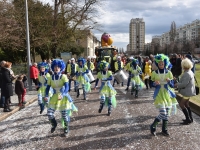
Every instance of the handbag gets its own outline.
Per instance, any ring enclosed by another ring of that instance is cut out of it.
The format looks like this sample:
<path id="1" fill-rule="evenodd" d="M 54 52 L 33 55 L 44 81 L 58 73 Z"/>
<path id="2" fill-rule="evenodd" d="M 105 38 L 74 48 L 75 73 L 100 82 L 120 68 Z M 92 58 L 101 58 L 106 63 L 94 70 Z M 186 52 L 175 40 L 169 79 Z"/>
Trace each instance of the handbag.
<path id="1" fill-rule="evenodd" d="M 200 94 L 199 93 L 199 88 L 198 83 L 195 76 L 194 76 L 196 84 L 195 87 L 196 91 L 196 95 Z"/>

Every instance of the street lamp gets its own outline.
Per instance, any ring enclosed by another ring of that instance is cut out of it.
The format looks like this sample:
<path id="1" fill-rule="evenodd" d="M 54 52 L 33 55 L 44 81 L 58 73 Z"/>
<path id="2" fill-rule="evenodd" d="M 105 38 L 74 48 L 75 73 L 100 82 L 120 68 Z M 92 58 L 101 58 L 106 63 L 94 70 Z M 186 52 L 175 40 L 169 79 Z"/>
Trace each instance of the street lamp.
<path id="1" fill-rule="evenodd" d="M 32 85 L 30 77 L 30 68 L 31 64 L 30 55 L 30 43 L 29 32 L 29 28 L 28 13 L 28 7 L 27 0 L 25 0 L 25 4 L 26 14 L 26 37 L 27 51 L 27 64 L 28 78 L 29 91 L 33 90 L 32 89 Z"/>

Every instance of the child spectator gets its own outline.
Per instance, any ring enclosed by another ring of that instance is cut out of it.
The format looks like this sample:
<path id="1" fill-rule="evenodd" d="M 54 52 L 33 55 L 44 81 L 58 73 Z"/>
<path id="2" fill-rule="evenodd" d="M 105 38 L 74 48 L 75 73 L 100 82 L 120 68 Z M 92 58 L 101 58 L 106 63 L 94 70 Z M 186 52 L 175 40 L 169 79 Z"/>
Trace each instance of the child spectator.
<path id="1" fill-rule="evenodd" d="M 24 95 L 25 91 L 25 90 L 24 86 L 23 81 L 22 82 L 24 76 L 23 75 L 19 75 L 15 83 L 15 92 L 18 96 L 18 100 L 19 102 L 18 106 L 21 106 L 19 107 L 24 106 L 23 102 L 25 94 Z"/>

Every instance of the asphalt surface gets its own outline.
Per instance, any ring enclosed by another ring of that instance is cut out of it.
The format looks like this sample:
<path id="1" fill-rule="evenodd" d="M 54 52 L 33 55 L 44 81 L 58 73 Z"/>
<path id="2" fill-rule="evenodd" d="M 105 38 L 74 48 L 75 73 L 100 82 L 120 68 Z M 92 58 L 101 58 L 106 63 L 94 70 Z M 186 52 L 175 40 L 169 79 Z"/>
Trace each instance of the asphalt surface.
<path id="1" fill-rule="evenodd" d="M 170 149 L 185 150 L 200 150 L 200 117 L 194 114 L 194 122 L 189 125 L 180 125 L 181 121 L 184 117 L 182 112 L 178 110 L 177 114 L 170 117 L 168 129 L 170 136 L 166 137 L 161 134 L 161 124 L 158 125 L 157 132 L 157 136 L 151 136 L 149 128 L 150 125 L 158 114 L 157 110 L 154 106 L 152 97 L 153 93 L 153 89 L 148 90 L 144 89 L 139 92 L 139 98 L 135 98 L 129 93 L 131 92 L 125 93 L 125 87 L 121 87 L 117 84 L 116 88 L 117 92 L 117 108 L 113 109 L 111 116 L 107 116 L 107 107 L 104 108 L 101 114 L 98 113 L 99 103 L 99 99 L 98 90 L 94 91 L 94 89 L 88 96 L 88 100 L 83 100 L 83 94 L 77 100 L 76 93 L 70 91 L 70 93 L 74 99 L 75 104 L 79 109 L 78 113 L 73 113 L 70 124 L 70 131 L 68 135 L 64 137 L 60 119 L 61 117 L 60 112 L 56 112 L 56 118 L 58 125 L 54 133 L 50 133 L 51 126 L 46 115 L 46 108 L 42 115 L 39 114 L 39 107 L 36 101 L 33 103 L 0 122 L 0 149 L 20 150 L 23 149 L 69 149 L 73 150 L 98 149 L 138 149 L 143 150 L 150 149 L 155 150 L 159 149 L 166 150 Z"/>

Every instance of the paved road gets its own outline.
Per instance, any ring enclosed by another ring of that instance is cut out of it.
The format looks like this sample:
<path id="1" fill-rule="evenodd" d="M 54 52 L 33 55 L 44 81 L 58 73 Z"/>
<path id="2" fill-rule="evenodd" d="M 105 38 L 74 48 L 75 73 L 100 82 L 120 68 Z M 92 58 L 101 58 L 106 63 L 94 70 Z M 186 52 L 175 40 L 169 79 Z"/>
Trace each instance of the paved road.
<path id="1" fill-rule="evenodd" d="M 78 113 L 74 113 L 70 125 L 70 132 L 67 137 L 63 136 L 63 130 L 60 121 L 60 114 L 56 112 L 56 118 L 58 122 L 58 126 L 53 134 L 50 133 L 51 126 L 45 113 L 42 115 L 39 114 L 39 108 L 36 102 L 19 111 L 0 123 L 0 149 L 8 149 L 12 150 L 25 149 L 69 149 L 73 150 L 96 149 L 141 149 L 139 150 L 148 149 L 173 149 L 181 150 L 185 149 L 190 150 L 196 150 L 200 149 L 200 117 L 195 115 L 194 123 L 184 126 L 180 125 L 181 120 L 184 118 L 182 113 L 179 109 L 177 115 L 171 116 L 168 129 L 169 129 L 170 137 L 166 137 L 161 134 L 161 125 L 158 126 L 158 133 L 156 137 L 154 137 L 150 134 L 149 127 L 157 114 L 157 111 L 154 106 L 152 98 L 153 90 L 142 90 L 139 94 L 139 98 L 136 99 L 124 91 L 125 87 L 120 87 L 116 87 L 118 93 L 117 97 L 118 101 L 117 109 L 113 109 L 111 116 L 107 116 L 107 109 L 104 108 L 101 114 L 98 113 L 99 101 L 98 91 L 93 91 L 89 95 L 89 100 L 85 101 L 81 95 L 79 99 L 75 98 L 75 93 L 71 92 L 72 97 L 74 97 L 75 103 L 79 110 Z"/>

